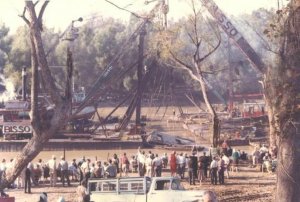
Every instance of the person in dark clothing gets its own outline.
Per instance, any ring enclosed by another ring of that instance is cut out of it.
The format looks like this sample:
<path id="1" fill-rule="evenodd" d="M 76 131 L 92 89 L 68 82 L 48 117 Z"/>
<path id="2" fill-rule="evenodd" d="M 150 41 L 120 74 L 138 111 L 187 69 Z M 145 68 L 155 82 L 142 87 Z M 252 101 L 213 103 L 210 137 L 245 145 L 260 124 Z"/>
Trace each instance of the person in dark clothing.
<path id="1" fill-rule="evenodd" d="M 227 151 L 227 156 L 232 156 L 233 150 L 229 145 L 229 147 Z"/>
<path id="2" fill-rule="evenodd" d="M 247 160 L 247 155 L 243 150 L 242 153 L 240 157 L 241 160 Z"/>
<path id="3" fill-rule="evenodd" d="M 206 156 L 206 152 L 203 152 L 203 156 L 200 157 L 200 159 L 202 166 L 204 174 L 205 179 L 206 178 L 208 177 L 207 172 L 208 172 L 208 168 L 210 161 L 209 163 L 209 158 L 210 157 Z"/>
<path id="4" fill-rule="evenodd" d="M 82 185 L 83 180 L 84 176 L 81 168 L 82 163 L 80 162 L 79 161 L 77 168 L 78 166 L 79 176 L 80 174 L 79 181 L 79 185 Z"/>
<path id="5" fill-rule="evenodd" d="M 190 156 L 188 163 L 189 179 L 190 185 L 195 185 L 195 180 L 197 177 L 198 161 L 196 155 L 195 157 L 195 153 L 194 151 L 192 156 Z"/>
<path id="6" fill-rule="evenodd" d="M 117 169 L 117 173 L 119 173 L 120 172 L 119 167 L 119 162 L 120 162 L 118 157 L 117 154 L 114 154 L 113 157 L 112 162 L 116 168 Z"/>
<path id="7" fill-rule="evenodd" d="M 31 193 L 31 168 L 30 170 L 31 165 L 30 164 L 32 163 L 29 163 L 25 171 L 25 193 Z"/>

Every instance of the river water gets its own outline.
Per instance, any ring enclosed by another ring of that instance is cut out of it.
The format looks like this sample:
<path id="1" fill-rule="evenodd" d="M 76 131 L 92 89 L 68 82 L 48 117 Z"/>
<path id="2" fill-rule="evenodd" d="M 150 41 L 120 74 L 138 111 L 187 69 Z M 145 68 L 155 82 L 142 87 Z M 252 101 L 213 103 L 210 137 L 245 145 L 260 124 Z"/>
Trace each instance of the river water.
<path id="1" fill-rule="evenodd" d="M 91 150 L 85 150 L 47 151 L 43 151 L 35 158 L 33 162 L 35 162 L 39 159 L 43 159 L 43 161 L 48 161 L 54 154 L 58 159 L 65 154 L 66 160 L 70 161 L 73 159 L 81 160 L 84 155 L 86 159 L 90 158 L 92 162 L 97 159 L 97 160 L 106 161 L 113 156 L 114 153 L 120 156 L 125 152 L 127 153 L 127 156 L 129 156 L 137 154 L 137 148 L 135 149 L 125 149 Z M 176 114 L 178 113 L 178 109 L 174 106 L 170 106 L 158 112 L 156 107 L 149 107 L 143 108 L 142 114 L 147 115 L 147 118 L 151 119 L 155 118 L 157 121 L 150 121 L 146 123 L 150 129 L 155 129 L 166 132 L 169 132 L 176 135 L 187 138 L 194 139 L 194 136 L 187 132 L 182 128 L 182 124 L 174 123 L 168 123 L 167 119 L 174 118 L 173 110 L 176 110 Z M 0 160 L 5 158 L 6 160 L 13 159 L 19 152 L 0 152 Z M 173 151 L 161 148 L 150 149 L 154 154 L 158 154 L 160 157 L 165 152 L 169 154 Z M 195 112 L 197 108 L 193 107 L 182 107 L 185 113 Z M 98 111 L 101 114 L 108 114 L 113 108 L 105 107 Z M 124 107 L 119 108 L 114 115 L 119 116 L 125 113 L 126 108 Z M 237 148 L 243 151 L 249 152 L 252 150 L 250 146 L 246 146 Z M 178 153 L 181 152 L 190 154 L 190 151 L 177 151 Z M 148 154 L 149 149 L 142 149 Z M 198 155 L 202 155 L 201 151 Z M 202 146 L 208 146 L 207 144 Z"/>
<path id="2" fill-rule="evenodd" d="M 121 150 L 82 150 L 78 151 L 74 150 L 70 151 L 65 151 L 65 156 L 67 161 L 71 161 L 73 159 L 81 160 L 84 155 L 85 159 L 90 158 L 93 163 L 96 159 L 102 161 L 107 161 L 107 159 L 112 158 L 113 154 L 117 154 L 120 158 L 124 152 L 126 152 L 128 157 L 132 155 L 136 155 L 138 151 L 137 149 L 129 149 L 123 150 L 119 149 Z M 37 162 L 39 158 L 40 159 L 44 160 L 42 161 L 47 161 L 54 155 L 59 159 L 60 157 L 64 155 L 64 151 L 42 151 L 34 160 L 33 162 Z M 155 154 L 157 154 L 160 156 L 164 154 L 165 152 L 169 154 L 173 151 L 161 148 L 150 149 L 146 149 L 142 149 L 146 154 L 150 150 Z M 9 160 L 14 158 L 18 153 L 19 152 L 0 152 L 0 156 L 1 160 L 4 159 Z M 185 152 L 189 154 L 192 152 L 186 151 L 176 151 L 179 152 Z"/>

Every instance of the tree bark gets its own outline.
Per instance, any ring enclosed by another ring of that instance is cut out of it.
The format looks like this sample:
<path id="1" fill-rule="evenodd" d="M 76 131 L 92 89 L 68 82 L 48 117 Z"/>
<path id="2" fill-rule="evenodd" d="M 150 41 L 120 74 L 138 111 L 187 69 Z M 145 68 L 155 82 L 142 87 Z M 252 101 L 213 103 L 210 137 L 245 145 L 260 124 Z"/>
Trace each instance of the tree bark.
<path id="1" fill-rule="evenodd" d="M 274 139 L 272 144 L 276 143 L 279 147 L 278 155 L 277 174 L 277 182 L 276 187 L 275 200 L 279 202 L 290 202 L 299 201 L 300 197 L 300 129 L 300 123 L 299 100 L 296 99 L 299 94 L 300 74 L 300 0 L 292 0 L 290 3 L 290 12 L 285 24 L 283 32 L 284 34 L 281 51 L 279 65 L 269 68 L 265 80 L 265 94 L 268 105 L 270 122 L 270 129 Z"/>

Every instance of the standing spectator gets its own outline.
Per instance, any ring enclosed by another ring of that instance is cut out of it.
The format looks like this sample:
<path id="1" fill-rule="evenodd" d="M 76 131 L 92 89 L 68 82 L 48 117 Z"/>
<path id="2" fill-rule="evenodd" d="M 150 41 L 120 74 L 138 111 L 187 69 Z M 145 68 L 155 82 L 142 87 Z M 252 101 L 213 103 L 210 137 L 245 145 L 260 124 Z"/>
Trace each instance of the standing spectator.
<path id="1" fill-rule="evenodd" d="M 127 156 L 126 153 L 124 153 L 121 159 L 121 165 L 122 171 L 124 175 L 125 176 L 127 177 L 128 176 L 129 168 L 129 164 L 130 164 Z"/>
<path id="2" fill-rule="evenodd" d="M 162 164 L 163 162 L 162 166 L 163 164 L 163 168 L 167 168 L 168 162 L 168 157 L 167 153 L 164 153 L 161 159 L 162 159 Z"/>
<path id="3" fill-rule="evenodd" d="M 228 150 L 227 152 L 228 148 L 228 144 L 226 140 L 224 140 L 221 146 L 222 148 L 222 153 L 226 155 L 227 155 L 227 154 Z"/>
<path id="4" fill-rule="evenodd" d="M 121 172 L 119 170 L 119 159 L 116 153 L 115 155 L 114 153 L 113 157 L 112 162 L 115 166 L 117 170 L 117 173 Z"/>
<path id="5" fill-rule="evenodd" d="M 153 161 L 153 165 L 155 173 L 156 178 L 157 177 L 161 177 L 162 167 L 162 160 L 158 155 L 157 153 L 156 156 Z"/>
<path id="6" fill-rule="evenodd" d="M 78 177 L 79 173 L 78 170 L 78 166 L 76 162 L 76 159 L 73 159 L 71 165 L 70 164 L 69 169 L 71 172 L 71 177 L 72 181 L 78 181 Z"/>
<path id="7" fill-rule="evenodd" d="M 40 166 L 40 164 L 36 164 L 36 166 L 33 170 L 32 176 L 33 175 L 34 181 L 36 184 L 34 185 L 38 185 L 40 182 L 42 175 L 42 170 Z"/>
<path id="8" fill-rule="evenodd" d="M 1 183 L 1 179 L 5 176 L 6 166 L 6 160 L 4 159 L 2 159 L 2 161 L 0 165 L 0 181 Z"/>
<path id="9" fill-rule="evenodd" d="M 227 155 L 228 157 L 232 156 L 233 150 L 231 147 L 230 145 L 227 151 Z"/>
<path id="10" fill-rule="evenodd" d="M 90 178 L 94 178 L 95 164 L 96 163 L 92 163 L 90 169 Z"/>
<path id="11" fill-rule="evenodd" d="M 218 170 L 219 182 L 220 184 L 224 184 L 224 178 L 225 164 L 224 160 L 221 158 L 218 162 Z"/>
<path id="12" fill-rule="evenodd" d="M 90 177 L 90 165 L 91 167 L 90 163 L 90 159 L 87 159 L 81 166 L 82 171 L 83 175 L 83 181 L 82 183 L 85 187 L 87 184 L 88 180 Z"/>
<path id="13" fill-rule="evenodd" d="M 7 166 L 6 165 L 6 159 L 2 159 L 2 161 L 0 165 L 0 169 L 1 171 L 5 171 Z"/>
<path id="14" fill-rule="evenodd" d="M 97 163 L 97 165 L 95 169 L 94 174 L 95 178 L 102 178 L 104 174 L 103 166 L 101 165 L 101 161 L 97 161 L 96 165 Z"/>
<path id="15" fill-rule="evenodd" d="M 35 171 L 33 163 L 30 162 L 27 166 L 27 168 L 31 169 L 30 170 L 31 176 L 31 181 L 36 187 L 38 184 L 38 182 L 36 180 L 34 171 Z"/>
<path id="16" fill-rule="evenodd" d="M 107 167 L 105 169 L 105 174 L 107 178 L 115 178 L 117 175 L 117 169 L 115 165 L 116 164 L 113 164 L 111 159 L 109 159 L 109 163 Z"/>
<path id="17" fill-rule="evenodd" d="M 198 161 L 196 155 L 195 157 L 196 153 L 197 152 L 193 152 L 189 159 L 188 164 L 189 177 L 189 181 L 190 185 L 195 185 L 195 180 L 197 177 Z"/>
<path id="18" fill-rule="evenodd" d="M 152 177 L 152 154 L 149 154 L 147 158 L 146 159 L 145 163 L 146 169 L 146 176 L 151 177 Z"/>
<path id="19" fill-rule="evenodd" d="M 27 193 L 31 193 L 31 178 L 32 172 L 31 167 L 32 169 L 32 164 L 31 162 L 29 163 L 28 164 L 25 171 L 25 191 L 23 192 Z"/>
<path id="20" fill-rule="evenodd" d="M 200 157 L 200 160 L 202 164 L 203 172 L 205 178 L 209 177 L 208 176 L 207 174 L 209 165 L 209 161 L 210 161 L 208 156 L 206 156 L 206 152 L 203 152 L 203 156 Z"/>
<path id="21" fill-rule="evenodd" d="M 69 173 L 68 167 L 68 163 L 62 155 L 61 157 L 61 161 L 59 162 L 59 166 L 61 170 L 61 178 L 63 186 L 65 185 L 65 179 L 67 180 L 68 186 L 70 186 Z"/>
<path id="22" fill-rule="evenodd" d="M 86 162 L 85 156 L 83 156 L 81 160 L 78 162 L 82 164 L 81 165 L 85 162 Z"/>
<path id="23" fill-rule="evenodd" d="M 232 155 L 233 163 L 232 167 L 233 165 L 233 170 L 237 170 L 235 171 L 238 172 L 239 156 L 240 158 L 238 151 L 237 152 L 234 148 Z"/>
<path id="24" fill-rule="evenodd" d="M 270 152 L 266 152 L 264 157 L 263 157 L 262 172 L 264 172 L 264 168 L 266 168 L 266 170 L 270 173 L 272 173 L 272 159 L 270 154 L 268 153 Z"/>
<path id="25" fill-rule="evenodd" d="M 136 173 L 138 168 L 138 164 L 136 156 L 132 155 L 131 159 L 130 160 L 131 172 L 135 172 Z"/>
<path id="26" fill-rule="evenodd" d="M 211 179 L 211 184 L 215 184 L 216 186 L 217 182 L 217 175 L 218 167 L 218 163 L 216 159 L 216 157 L 214 157 L 210 165 L 210 169 L 211 175 L 210 173 Z"/>
<path id="27" fill-rule="evenodd" d="M 183 156 L 183 153 L 179 153 L 181 154 L 177 157 L 178 161 L 178 166 L 179 174 L 182 180 L 183 178 L 184 180 L 185 169 L 186 163 L 185 156 Z"/>
<path id="28" fill-rule="evenodd" d="M 52 159 L 49 160 L 47 164 L 49 168 L 50 182 L 50 186 L 56 186 L 57 176 L 57 171 L 56 158 L 53 154 Z"/>
<path id="29" fill-rule="evenodd" d="M 48 179 L 50 176 L 50 170 L 48 165 L 46 164 L 44 164 L 43 167 L 43 178 L 44 182 L 48 181 Z"/>
<path id="30" fill-rule="evenodd" d="M 224 169 L 225 167 L 224 174 L 226 171 L 227 179 L 229 179 L 229 174 L 230 160 L 228 157 L 229 156 L 223 155 L 222 158 L 223 161 L 224 159 Z"/>
<path id="31" fill-rule="evenodd" d="M 242 153 L 240 155 L 240 159 L 246 161 L 247 159 L 247 152 L 246 154 L 243 150 Z"/>
<path id="32" fill-rule="evenodd" d="M 170 156 L 170 161 L 169 159 L 170 165 L 171 176 L 176 176 L 176 167 L 177 169 L 176 162 L 176 153 L 177 152 L 173 151 Z"/>
<path id="33" fill-rule="evenodd" d="M 204 174 L 203 163 L 199 157 L 198 164 L 198 180 L 201 186 L 203 179 L 204 181 Z"/>
<path id="34" fill-rule="evenodd" d="M 256 166 L 258 163 L 260 157 L 260 153 L 257 148 L 256 146 L 252 154 L 252 163 L 253 167 L 257 167 Z"/>
<path id="35" fill-rule="evenodd" d="M 79 175 L 79 185 L 82 185 L 84 177 L 84 175 L 81 167 L 82 165 L 81 161 L 80 161 L 77 166 L 78 166 L 78 170 L 77 168 Z"/>
<path id="36" fill-rule="evenodd" d="M 268 152 L 268 148 L 264 145 L 266 144 L 263 144 L 259 151 L 260 151 L 261 155 L 263 153 L 265 156 L 265 152 L 266 154 Z"/>
<path id="37" fill-rule="evenodd" d="M 43 161 L 41 160 L 43 159 L 39 159 L 37 163 L 37 167 L 39 167 L 41 171 L 41 176 L 39 180 L 43 182 L 44 180 L 45 182 L 44 175 L 44 168 L 45 166 Z"/>
<path id="38" fill-rule="evenodd" d="M 145 166 L 146 156 L 145 158 L 145 153 L 143 150 L 142 153 L 139 146 L 138 149 L 138 153 L 137 157 L 138 165 L 139 176 L 141 177 L 145 175 L 146 170 Z"/>

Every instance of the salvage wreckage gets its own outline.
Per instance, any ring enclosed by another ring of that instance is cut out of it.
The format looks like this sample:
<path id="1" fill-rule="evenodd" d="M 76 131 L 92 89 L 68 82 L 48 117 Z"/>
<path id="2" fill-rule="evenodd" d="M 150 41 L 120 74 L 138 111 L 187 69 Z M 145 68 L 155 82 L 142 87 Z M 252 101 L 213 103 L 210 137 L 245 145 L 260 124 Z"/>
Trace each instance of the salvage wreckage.
<path id="1" fill-rule="evenodd" d="M 119 71 L 117 68 L 119 59 L 124 56 L 124 52 L 125 48 L 120 48 L 120 52 L 117 53 L 114 59 L 105 69 L 96 82 L 94 86 L 79 104 L 74 109 L 72 118 L 66 126 L 60 131 L 59 138 L 76 138 L 97 139 L 101 140 L 118 139 L 127 141 L 138 140 L 142 140 L 148 145 L 156 144 L 169 146 L 180 145 L 188 145 L 195 144 L 193 141 L 186 139 L 170 135 L 156 131 L 147 134 L 140 122 L 134 126 L 129 124 L 134 111 L 140 107 L 141 97 L 141 92 L 137 90 L 123 99 L 115 109 L 104 118 L 100 117 L 95 106 L 99 101 L 100 95 L 103 95 L 109 85 L 137 64 L 137 62 L 132 63 L 129 68 Z M 18 104 L 22 107 L 13 108 L 9 108 L 9 104 L 6 104 L 4 109 L 0 113 L 0 124 L 2 128 L 1 132 L 5 139 L 22 139 L 31 138 L 32 130 L 30 123 L 29 112 L 30 111 L 29 104 L 25 99 Z M 248 43 L 226 17 L 212 0 L 200 0 L 203 4 L 218 22 L 228 36 L 233 39 L 245 54 L 255 67 L 259 70 L 263 70 L 263 65 L 260 59 Z M 116 109 L 130 99 L 132 98 L 129 106 L 126 112 L 122 118 L 112 119 L 112 115 Z M 150 68 L 143 76 L 139 89 L 143 88 L 149 80 L 150 77 L 153 76 L 154 70 Z M 147 22 L 145 20 L 124 44 L 128 47 L 133 38 L 137 37 L 137 33 L 141 32 Z M 113 124 L 111 130 L 108 130 L 108 124 Z M 95 117 L 98 119 L 96 122 Z"/>

